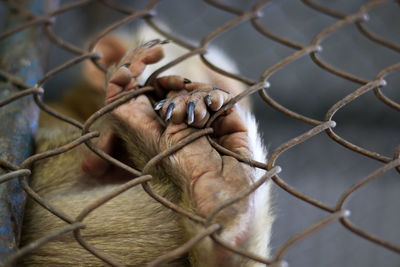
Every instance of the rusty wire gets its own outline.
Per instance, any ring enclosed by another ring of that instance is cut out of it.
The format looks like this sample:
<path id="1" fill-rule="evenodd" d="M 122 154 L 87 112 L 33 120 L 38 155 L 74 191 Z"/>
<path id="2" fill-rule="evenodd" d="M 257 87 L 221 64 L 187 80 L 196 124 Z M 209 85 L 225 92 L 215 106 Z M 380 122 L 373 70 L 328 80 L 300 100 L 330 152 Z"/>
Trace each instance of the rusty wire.
<path id="1" fill-rule="evenodd" d="M 400 111 L 400 104 L 382 93 L 382 88 L 386 85 L 385 76 L 400 69 L 400 64 L 389 66 L 381 70 L 372 81 L 362 78 L 332 66 L 319 57 L 327 37 L 347 25 L 354 24 L 361 34 L 377 44 L 388 48 L 396 52 L 400 52 L 400 46 L 382 38 L 368 29 L 364 22 L 368 19 L 368 11 L 376 7 L 391 2 L 384 0 L 373 0 L 362 6 L 353 14 L 343 14 L 310 0 L 301 0 L 304 5 L 334 18 L 338 21 L 322 30 L 306 46 L 286 39 L 264 27 L 260 22 L 261 9 L 272 0 L 259 0 L 248 10 L 243 10 L 212 0 L 204 0 L 207 4 L 231 14 L 235 17 L 202 37 L 199 46 L 194 46 L 169 33 L 164 32 L 153 19 L 159 0 L 151 0 L 143 10 L 136 10 L 116 4 L 111 0 L 103 0 L 99 2 L 105 7 L 123 14 L 124 18 L 108 26 L 90 41 L 88 48 L 77 47 L 59 37 L 53 28 L 55 18 L 60 14 L 90 4 L 91 0 L 75 1 L 50 13 L 37 16 L 25 11 L 27 20 L 21 24 L 0 34 L 0 41 L 29 27 L 42 26 L 45 34 L 52 43 L 76 55 L 74 58 L 49 71 L 38 82 L 32 89 L 17 77 L 0 69 L 0 78 L 24 90 L 0 102 L 0 107 L 27 95 L 34 95 L 35 102 L 44 111 L 81 131 L 82 136 L 59 148 L 29 157 L 20 166 L 16 166 L 4 159 L 0 159 L 0 165 L 10 172 L 0 176 L 0 184 L 14 178 L 19 180 L 26 193 L 46 209 L 69 224 L 48 236 L 27 245 L 10 258 L 9 264 L 28 253 L 33 253 L 36 248 L 63 234 L 73 231 L 76 239 L 80 244 L 98 258 L 113 266 L 125 266 L 87 243 L 79 233 L 84 226 L 83 219 L 92 211 L 131 187 L 141 185 L 147 193 L 166 207 L 204 226 L 204 231 L 170 253 L 163 255 L 151 262 L 149 266 L 157 266 L 170 261 L 183 254 L 207 236 L 226 248 L 245 257 L 270 265 L 278 264 L 284 261 L 287 250 L 319 229 L 338 220 L 345 228 L 363 238 L 387 249 L 400 253 L 400 243 L 395 245 L 361 229 L 348 219 L 349 211 L 345 209 L 346 199 L 374 179 L 379 179 L 383 173 L 400 165 L 400 161 L 397 156 L 392 157 L 383 155 L 356 145 L 346 140 L 332 130 L 335 126 L 334 117 L 335 113 L 366 92 L 373 90 L 378 100 L 395 110 Z M 125 95 L 116 101 L 102 108 L 82 124 L 53 110 L 44 103 L 39 96 L 44 93 L 41 86 L 47 79 L 85 60 L 92 60 L 101 70 L 107 70 L 96 62 L 101 57 L 92 50 L 98 41 L 110 32 L 134 20 L 142 20 L 166 38 L 187 49 L 187 53 L 179 57 L 153 73 L 146 84 L 151 84 L 151 80 L 167 69 L 191 57 L 198 55 L 207 66 L 214 71 L 237 80 L 249 86 L 247 90 L 236 97 L 226 106 L 212 117 L 206 127 L 221 113 L 239 100 L 256 92 L 270 106 L 286 115 L 310 125 L 309 131 L 281 145 L 271 152 L 267 163 L 253 161 L 228 150 L 209 139 L 213 146 L 221 153 L 236 157 L 238 160 L 267 171 L 262 182 L 269 179 L 294 197 L 328 213 L 326 217 L 289 239 L 268 259 L 262 258 L 249 251 L 244 251 L 227 243 L 218 236 L 219 225 L 213 223 L 213 219 L 220 210 L 254 191 L 261 183 L 243 191 L 238 195 L 221 204 L 207 219 L 176 205 L 156 194 L 148 183 L 151 179 L 148 170 L 158 162 L 199 137 L 211 134 L 213 129 L 209 128 L 197 131 L 178 144 L 150 160 L 141 172 L 122 163 L 96 148 L 91 139 L 97 137 L 100 133 L 90 130 L 90 126 L 99 118 L 139 94 L 151 92 L 153 88 L 149 86 Z M 134 175 L 139 177 L 123 185 L 87 206 L 76 219 L 70 218 L 30 188 L 25 178 L 30 176 L 32 166 L 36 161 L 68 151 L 84 143 L 102 158 Z M 274 163 L 285 151 L 325 131 L 334 142 L 362 155 L 384 163 L 385 165 L 361 180 L 342 194 L 333 207 L 314 199 L 290 186 L 278 173 L 281 168 Z M 286 66 L 304 56 L 309 56 L 317 66 L 342 78 L 356 83 L 362 86 L 336 103 L 327 111 L 323 122 L 288 109 L 268 95 L 269 80 L 274 74 Z M 292 54 L 265 70 L 258 81 L 223 70 L 209 61 L 204 55 L 207 50 L 207 45 L 211 40 L 245 21 L 249 21 L 259 34 L 282 45 L 295 50 Z"/>

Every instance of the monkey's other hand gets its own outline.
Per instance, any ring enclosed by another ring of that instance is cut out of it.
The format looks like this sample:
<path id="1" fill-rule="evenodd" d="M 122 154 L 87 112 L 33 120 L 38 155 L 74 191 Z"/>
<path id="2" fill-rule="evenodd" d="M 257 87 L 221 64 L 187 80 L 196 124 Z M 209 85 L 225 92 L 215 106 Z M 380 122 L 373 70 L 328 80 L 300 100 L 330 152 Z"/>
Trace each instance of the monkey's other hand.
<path id="1" fill-rule="evenodd" d="M 158 40 L 154 40 L 149 42 L 138 48 L 127 52 L 118 67 L 110 68 L 108 75 L 107 84 L 105 88 L 105 103 L 108 104 L 117 99 L 121 93 L 137 89 L 139 88 L 137 78 L 143 71 L 147 64 L 157 63 L 163 56 L 162 46 L 157 44 L 163 44 Z M 161 135 L 162 128 L 158 121 L 157 114 L 155 113 L 149 100 L 146 95 L 141 95 L 114 109 L 111 113 L 114 119 L 129 127 L 131 131 L 138 132 L 149 140 L 157 142 Z M 85 156 L 82 166 L 82 170 L 91 177 L 97 178 L 101 177 L 122 176 L 110 174 L 110 163 L 97 156 L 94 152 L 89 151 Z M 95 141 L 98 148 L 122 161 L 127 160 L 123 158 L 119 158 L 120 153 L 116 146 L 115 137 L 118 136 L 120 131 L 110 127 L 113 121 L 107 120 L 107 124 L 99 139 Z M 136 142 L 141 142 L 137 139 Z"/>
<path id="2" fill-rule="evenodd" d="M 119 66 L 110 68 L 108 75 L 106 90 L 106 104 L 112 102 L 117 97 L 120 92 L 133 90 L 138 87 L 137 77 L 141 75 L 147 65 L 155 63 L 162 59 L 164 55 L 162 47 L 160 44 L 166 43 L 157 39 L 148 42 L 138 48 L 128 51 L 121 61 Z"/>
<path id="3" fill-rule="evenodd" d="M 157 40 L 153 40 L 136 49 L 131 51 L 123 58 L 119 67 L 111 70 L 111 74 L 106 87 L 106 104 L 113 102 L 122 93 L 128 91 L 135 90 L 139 88 L 137 77 L 142 74 L 146 66 L 146 65 L 156 63 L 164 56 L 162 46 L 156 44 L 157 42 L 161 44 L 164 42 Z M 162 128 L 158 120 L 157 115 L 154 111 L 148 97 L 144 95 L 141 95 L 120 106 L 113 110 L 112 114 L 120 121 L 127 125 L 129 125 L 132 130 L 138 131 L 156 141 L 161 134 Z"/>

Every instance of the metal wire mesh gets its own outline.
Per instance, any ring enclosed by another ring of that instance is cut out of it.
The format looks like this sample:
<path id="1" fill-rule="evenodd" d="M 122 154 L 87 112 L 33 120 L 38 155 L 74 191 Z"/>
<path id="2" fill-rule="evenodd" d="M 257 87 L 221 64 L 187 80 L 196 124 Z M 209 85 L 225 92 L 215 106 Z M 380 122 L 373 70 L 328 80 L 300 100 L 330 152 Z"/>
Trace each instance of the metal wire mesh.
<path id="1" fill-rule="evenodd" d="M 103 5 L 111 11 L 117 11 L 124 15 L 122 19 L 108 26 L 92 40 L 87 48 L 78 47 L 60 38 L 53 28 L 55 18 L 66 12 L 83 7 L 94 1 L 85 0 L 73 2 L 47 14 L 40 15 L 26 14 L 26 22 L 0 34 L 0 41 L 27 28 L 40 25 L 45 28 L 45 34 L 51 42 L 76 55 L 73 59 L 47 72 L 37 83 L 36 87 L 30 87 L 17 77 L 0 69 L 0 76 L 15 86 L 22 88 L 21 92 L 0 102 L 0 107 L 27 95 L 32 95 L 40 108 L 55 117 L 83 131 L 81 137 L 57 149 L 34 155 L 28 158 L 19 166 L 14 165 L 5 159 L 1 159 L 0 164 L 9 171 L 0 177 L 0 183 L 31 174 L 31 167 L 36 161 L 66 152 L 77 146 L 86 144 L 92 150 L 102 154 L 90 141 L 99 135 L 90 129 L 94 122 L 117 106 L 139 94 L 151 92 L 153 88 L 145 87 L 127 95 L 115 102 L 104 107 L 82 124 L 54 111 L 43 102 L 40 96 L 43 92 L 42 85 L 51 77 L 85 60 L 91 60 L 104 71 L 104 67 L 96 63 L 98 55 L 92 51 L 96 44 L 101 38 L 114 30 L 135 20 L 142 20 L 171 41 L 189 50 L 188 52 L 154 73 L 153 78 L 164 70 L 177 64 L 190 57 L 197 56 L 212 70 L 226 76 L 237 80 L 247 85 L 248 89 L 233 99 L 231 103 L 255 93 L 266 103 L 283 114 L 312 126 L 310 130 L 283 144 L 270 153 L 267 163 L 257 162 L 244 158 L 217 145 L 213 144 L 221 153 L 232 155 L 238 159 L 268 171 L 264 179 L 270 179 L 289 194 L 327 213 L 326 217 L 284 242 L 269 259 L 261 258 L 250 251 L 243 251 L 226 243 L 218 237 L 215 225 L 157 196 L 148 185 L 151 175 L 144 175 L 146 169 L 180 148 L 175 146 L 159 155 L 146 166 L 143 171 L 133 170 L 120 163 L 112 162 L 138 177 L 122 186 L 120 192 L 105 196 L 89 207 L 75 219 L 70 218 L 50 203 L 35 193 L 23 179 L 19 180 L 27 194 L 55 215 L 66 221 L 69 225 L 29 246 L 22 248 L 9 259 L 9 264 L 40 246 L 65 233 L 74 231 L 78 242 L 97 257 L 111 264 L 105 255 L 91 247 L 78 232 L 84 225 L 83 220 L 88 213 L 104 204 L 110 199 L 116 197 L 126 189 L 142 184 L 146 186 L 152 197 L 167 207 L 205 226 L 204 231 L 180 248 L 186 252 L 204 236 L 209 235 L 215 241 L 230 250 L 257 261 L 270 265 L 284 261 L 290 247 L 298 245 L 301 240 L 306 239 L 313 233 L 334 222 L 339 222 L 345 228 L 357 236 L 393 252 L 400 253 L 400 247 L 364 230 L 352 222 L 345 207 L 349 199 L 354 193 L 374 180 L 378 179 L 386 172 L 392 169 L 399 171 L 400 160 L 398 152 L 392 157 L 372 151 L 348 141 L 333 130 L 336 124 L 334 118 L 336 113 L 367 92 L 373 91 L 377 99 L 396 111 L 400 111 L 400 104 L 384 94 L 382 88 L 387 85 L 385 78 L 389 75 L 395 75 L 400 70 L 400 64 L 388 66 L 379 71 L 374 79 L 366 80 L 334 66 L 322 59 L 320 55 L 327 39 L 347 25 L 353 24 L 366 37 L 372 42 L 396 52 L 400 52 L 400 46 L 369 30 L 365 23 L 368 19 L 368 12 L 392 1 L 374 0 L 360 6 L 358 11 L 352 14 L 343 14 L 310 0 L 301 0 L 305 6 L 337 19 L 335 23 L 323 29 L 306 45 L 291 41 L 271 31 L 260 22 L 263 7 L 267 4 L 275 4 L 270 0 L 259 0 L 247 10 L 242 10 L 218 1 L 206 0 L 207 4 L 233 15 L 233 18 L 201 38 L 198 47 L 190 44 L 170 33 L 164 32 L 155 19 L 155 13 L 159 0 L 150 1 L 143 10 L 135 10 L 108 0 L 101 0 L 98 4 Z M 276 161 L 286 151 L 323 132 L 334 142 L 373 160 L 384 163 L 384 165 L 362 179 L 342 193 L 333 207 L 301 192 L 286 182 L 284 177 L 278 175 Z M 320 68 L 343 79 L 359 84 L 358 88 L 330 107 L 321 121 L 291 110 L 271 97 L 268 92 L 270 86 L 269 81 L 274 74 L 302 57 L 308 57 Z M 266 69 L 258 80 L 227 72 L 209 61 L 204 55 L 210 41 L 222 35 L 245 21 L 249 22 L 260 35 L 294 50 L 292 54 Z M 198 131 L 187 138 L 181 145 L 186 145 L 199 136 L 207 135 L 211 132 L 207 128 Z M 154 261 L 154 266 L 169 260 L 174 255 L 164 255 Z M 229 103 L 222 111 L 229 107 Z"/>

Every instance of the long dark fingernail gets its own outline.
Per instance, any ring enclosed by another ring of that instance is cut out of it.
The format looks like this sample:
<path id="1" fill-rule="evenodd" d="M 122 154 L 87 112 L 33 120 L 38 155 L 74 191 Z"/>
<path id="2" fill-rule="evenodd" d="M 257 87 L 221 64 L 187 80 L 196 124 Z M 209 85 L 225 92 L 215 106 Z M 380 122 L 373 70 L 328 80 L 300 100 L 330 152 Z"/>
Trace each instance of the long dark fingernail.
<path id="1" fill-rule="evenodd" d="M 147 48 L 151 48 L 159 44 L 165 44 L 170 43 L 170 40 L 166 39 L 162 40 L 158 39 L 154 39 L 149 41 L 144 44 L 143 43 L 143 47 Z"/>
<path id="2" fill-rule="evenodd" d="M 143 44 L 143 47 L 147 48 L 151 48 L 160 43 L 162 41 L 159 39 L 154 39 L 152 40 L 151 40 Z"/>
<path id="3" fill-rule="evenodd" d="M 166 103 L 167 99 L 163 99 L 165 100 L 162 100 L 155 104 L 154 109 L 157 111 L 161 109 L 165 103 Z"/>
<path id="4" fill-rule="evenodd" d="M 188 84 L 193 82 L 192 81 L 186 78 L 183 79 L 184 84 Z"/>
<path id="5" fill-rule="evenodd" d="M 173 111 L 175 107 L 175 103 L 171 103 L 168 107 L 166 113 L 166 115 L 165 120 L 167 121 L 171 118 L 172 114 Z"/>
<path id="6" fill-rule="evenodd" d="M 204 99 L 205 102 L 207 106 L 210 106 L 212 103 L 211 94 L 210 96 L 209 94 L 205 96 Z"/>
<path id="7" fill-rule="evenodd" d="M 187 114 L 188 118 L 187 122 L 188 124 L 189 125 L 193 123 L 194 121 L 194 115 L 195 103 L 194 101 L 190 101 L 188 104 Z"/>

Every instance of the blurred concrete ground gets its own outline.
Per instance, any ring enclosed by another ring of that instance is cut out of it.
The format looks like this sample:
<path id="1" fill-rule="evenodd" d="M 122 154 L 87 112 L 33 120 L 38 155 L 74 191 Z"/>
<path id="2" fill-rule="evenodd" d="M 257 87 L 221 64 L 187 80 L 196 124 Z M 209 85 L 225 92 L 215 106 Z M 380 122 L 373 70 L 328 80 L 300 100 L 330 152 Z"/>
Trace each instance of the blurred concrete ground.
<path id="1" fill-rule="evenodd" d="M 281 176 L 288 184 L 322 202 L 334 206 L 342 192 L 383 164 L 362 156 L 339 145 L 322 133 L 283 154 L 277 162 L 283 169 Z M 299 113 L 321 120 L 328 109 L 339 100 L 360 86 L 325 71 L 317 66 L 306 56 L 290 64 L 272 76 L 270 80 L 272 86 L 268 90 L 269 94 L 281 104 Z M 400 266 L 400 255 L 376 245 L 353 234 L 335 222 L 306 238 L 289 250 L 286 258 L 290 266 L 302 267 L 319 266 Z M 335 130 L 339 135 L 358 145 L 391 157 L 400 140 L 400 114 L 380 102 L 370 92 L 352 103 L 335 115 L 334 119 L 337 123 Z M 400 187 L 399 174 L 392 170 L 355 193 L 348 205 L 352 222 L 367 231 L 400 246 Z M 359 33 L 354 25 L 349 25 L 334 33 L 323 43 L 322 59 L 334 66 L 366 79 L 371 79 L 382 69 L 399 61 L 400 54 L 374 43 Z M 242 75 L 256 79 L 268 68 L 295 51 L 262 36 L 251 27 L 250 23 L 244 23 L 212 41 L 212 45 L 220 47 L 236 61 Z M 281 0 L 268 3 L 264 9 L 263 25 L 286 38 L 304 44 L 309 44 L 314 36 L 323 29 L 337 21 L 308 7 L 299 1 Z M 203 1 L 185 1 L 171 0 L 160 2 L 157 16 L 174 32 L 196 43 L 213 29 L 234 16 L 205 4 Z M 273 230 L 272 246 L 274 250 L 291 237 L 328 214 L 297 199 L 275 186 L 274 190 L 276 222 Z M 88 9 L 72 11 L 57 17 L 56 32 L 68 41 L 82 46 L 88 37 L 122 16 L 99 5 L 91 5 Z M 306 124 L 288 117 L 273 109 L 255 94 L 255 110 L 268 148 L 271 152 L 281 144 L 311 128 Z M 366 25 L 374 33 L 399 45 L 400 6 L 393 2 L 373 10 Z M 54 99 L 63 90 L 69 87 L 79 68 L 75 67 L 52 78 L 46 85 L 46 99 Z M 365 1 L 357 0 L 316 1 L 347 14 L 355 13 Z M 388 77 L 388 86 L 384 88 L 384 93 L 398 101 L 400 97 L 398 89 L 400 77 L 397 73 Z M 49 68 L 53 67 L 73 56 L 53 46 Z M 225 2 L 245 9 L 251 7 L 255 1 L 238 0 Z M 118 1 L 122 4 L 139 8 L 144 6 L 145 1 Z M 133 32 L 137 24 L 133 23 L 124 28 Z"/>

